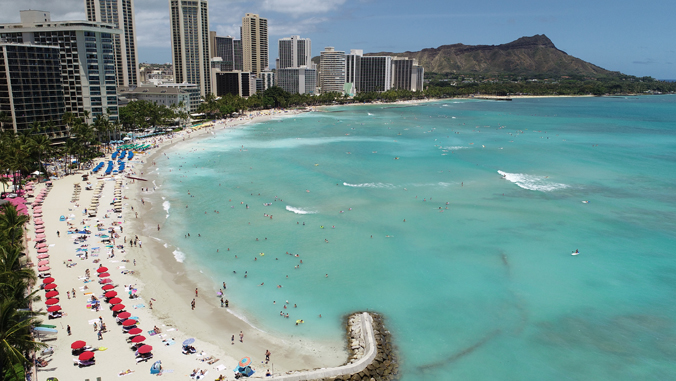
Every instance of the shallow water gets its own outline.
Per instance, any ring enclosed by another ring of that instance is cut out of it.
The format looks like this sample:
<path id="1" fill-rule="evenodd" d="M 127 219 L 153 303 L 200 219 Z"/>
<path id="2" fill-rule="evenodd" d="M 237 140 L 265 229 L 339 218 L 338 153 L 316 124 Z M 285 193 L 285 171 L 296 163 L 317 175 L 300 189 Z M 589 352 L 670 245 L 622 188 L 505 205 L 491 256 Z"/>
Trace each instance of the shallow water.
<path id="1" fill-rule="evenodd" d="M 160 159 L 156 217 L 166 221 L 159 237 L 174 247 L 176 258 L 212 281 L 214 295 L 224 280 L 231 303 L 258 328 L 277 333 L 343 341 L 342 316 L 357 309 L 383 312 L 399 348 L 405 380 L 471 379 L 668 379 L 676 377 L 676 338 L 674 297 L 676 293 L 676 175 L 676 96 L 655 97 L 534 99 L 503 102 L 456 100 L 413 106 L 366 106 L 337 108 L 254 125 L 178 145 L 167 152 L 169 160 Z M 290 319 L 279 317 L 280 311 L 289 312 Z M 295 327 L 296 318 L 307 322 Z M 578 248 L 580 256 L 569 255 Z"/>

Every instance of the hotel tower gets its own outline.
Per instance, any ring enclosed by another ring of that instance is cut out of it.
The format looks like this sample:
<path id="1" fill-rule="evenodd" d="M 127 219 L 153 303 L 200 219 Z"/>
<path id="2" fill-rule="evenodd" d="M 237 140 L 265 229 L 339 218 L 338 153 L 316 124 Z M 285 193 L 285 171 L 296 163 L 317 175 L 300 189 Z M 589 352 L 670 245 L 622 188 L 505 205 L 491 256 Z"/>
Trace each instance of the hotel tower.
<path id="1" fill-rule="evenodd" d="M 199 86 L 202 97 L 212 92 L 211 85 L 209 29 L 208 6 L 207 0 L 169 0 L 170 10 L 172 53 L 175 82 L 195 84 Z"/>

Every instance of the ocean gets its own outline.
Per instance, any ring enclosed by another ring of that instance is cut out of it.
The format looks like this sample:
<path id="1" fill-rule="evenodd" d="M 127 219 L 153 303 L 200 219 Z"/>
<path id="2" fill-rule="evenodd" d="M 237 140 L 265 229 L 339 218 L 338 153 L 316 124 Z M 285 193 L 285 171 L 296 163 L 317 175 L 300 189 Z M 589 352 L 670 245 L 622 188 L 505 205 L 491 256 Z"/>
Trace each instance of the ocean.
<path id="1" fill-rule="evenodd" d="M 153 234 L 169 246 L 178 260 L 215 294 L 225 281 L 232 309 L 257 328 L 274 334 L 344 342 L 343 316 L 354 311 L 368 310 L 382 313 L 395 340 L 401 362 L 402 380 L 582 379 L 619 380 L 676 378 L 676 181 L 676 96 L 516 99 L 512 102 L 449 100 L 417 105 L 381 105 L 337 107 L 219 132 L 208 138 L 191 140 L 171 148 L 157 160 L 158 166 L 153 218 L 164 221 L 162 232 Z"/>

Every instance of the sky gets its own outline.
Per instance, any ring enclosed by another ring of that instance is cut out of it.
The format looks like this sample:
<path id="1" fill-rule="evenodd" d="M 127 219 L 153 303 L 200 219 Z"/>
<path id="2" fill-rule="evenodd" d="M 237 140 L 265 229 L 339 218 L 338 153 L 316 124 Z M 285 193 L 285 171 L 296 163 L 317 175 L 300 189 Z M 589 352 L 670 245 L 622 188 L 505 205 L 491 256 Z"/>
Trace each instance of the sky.
<path id="1" fill-rule="evenodd" d="M 672 22 L 676 11 L 676 0 L 568 0 L 564 1 L 544 0 L 239 0 L 210 0 L 209 5 L 210 30 L 238 38 L 241 19 L 246 13 L 255 13 L 269 20 L 270 67 L 274 67 L 278 39 L 295 35 L 312 39 L 312 55 L 316 57 L 325 46 L 333 46 L 338 50 L 363 49 L 365 53 L 386 51 L 393 52 L 413 51 L 458 43 L 470 45 L 496 45 L 511 42 L 519 37 L 546 34 L 560 50 L 609 70 L 637 76 L 651 76 L 658 79 L 676 79 L 676 28 Z M 139 62 L 171 63 L 169 0 L 135 0 L 135 16 Z M 0 23 L 19 22 L 19 10 L 32 9 L 51 11 L 52 20 L 85 20 L 84 0 L 0 0 Z"/>

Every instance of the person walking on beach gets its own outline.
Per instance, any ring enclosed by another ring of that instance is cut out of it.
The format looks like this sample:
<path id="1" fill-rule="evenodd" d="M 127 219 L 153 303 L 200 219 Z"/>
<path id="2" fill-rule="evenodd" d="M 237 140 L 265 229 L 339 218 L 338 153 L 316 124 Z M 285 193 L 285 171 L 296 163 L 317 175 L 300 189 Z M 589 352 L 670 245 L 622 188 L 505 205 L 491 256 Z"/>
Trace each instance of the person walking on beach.
<path id="1" fill-rule="evenodd" d="M 57 237 L 60 237 L 60 233 L 61 232 L 57 231 Z"/>
<path id="2" fill-rule="evenodd" d="M 70 325 L 67 325 L 67 332 L 68 336 L 71 336 L 71 329 Z"/>
<path id="3" fill-rule="evenodd" d="M 194 298 L 191 303 L 192 310 L 196 309 L 195 308 L 195 305 L 196 303 Z"/>
<path id="4" fill-rule="evenodd" d="M 241 341 L 243 344 L 243 339 L 244 335 L 242 331 L 241 330 L 239 335 L 240 339 L 240 343 Z"/>
<path id="5" fill-rule="evenodd" d="M 266 349 L 265 356 L 266 365 L 270 360 L 271 351 L 270 353 L 270 351 Z"/>
<path id="6" fill-rule="evenodd" d="M 195 296 L 198 297 L 198 288 L 196 288 L 195 291 Z"/>

